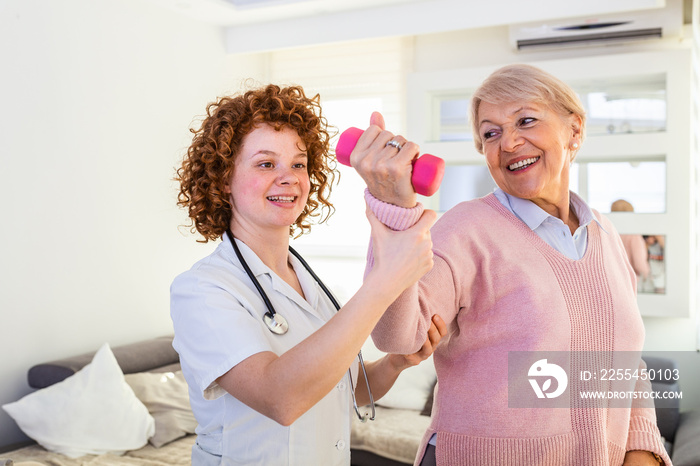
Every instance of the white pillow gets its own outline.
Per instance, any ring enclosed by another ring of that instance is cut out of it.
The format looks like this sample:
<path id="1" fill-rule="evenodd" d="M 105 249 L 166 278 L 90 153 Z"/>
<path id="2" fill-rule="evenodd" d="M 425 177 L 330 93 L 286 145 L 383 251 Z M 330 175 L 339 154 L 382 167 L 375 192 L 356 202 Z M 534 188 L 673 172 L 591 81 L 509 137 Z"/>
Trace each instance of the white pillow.
<path id="1" fill-rule="evenodd" d="M 392 387 L 376 404 L 386 407 L 400 409 L 409 409 L 422 411 L 436 379 L 436 374 L 432 355 L 417 365 L 404 370 L 399 376 Z M 386 355 L 387 354 L 377 349 L 370 338 L 369 338 L 362 348 L 363 358 L 367 361 L 374 361 Z"/>
<path id="2" fill-rule="evenodd" d="M 109 346 L 106 342 L 96 353 L 91 363 L 73 375 L 58 383 L 30 394 L 16 402 L 3 405 L 3 409 L 15 420 L 24 433 L 36 441 L 47 450 L 63 454 L 73 458 L 88 454 L 116 453 L 121 454 L 126 451 L 143 447 L 154 433 L 154 420 L 144 405 L 136 397 L 133 391 L 125 381 L 124 376 Z"/>

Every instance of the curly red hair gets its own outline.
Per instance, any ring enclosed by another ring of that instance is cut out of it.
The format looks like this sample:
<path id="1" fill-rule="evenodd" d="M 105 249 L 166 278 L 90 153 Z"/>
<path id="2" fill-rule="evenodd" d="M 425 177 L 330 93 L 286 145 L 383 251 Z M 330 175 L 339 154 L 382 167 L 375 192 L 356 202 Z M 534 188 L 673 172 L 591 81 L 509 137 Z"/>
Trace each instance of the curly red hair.
<path id="1" fill-rule="evenodd" d="M 296 131 L 307 150 L 308 160 L 308 171 L 311 187 L 306 206 L 294 224 L 290 226 L 290 234 L 299 236 L 310 229 L 309 218 L 321 216 L 320 223 L 326 220 L 335 210 L 328 199 L 336 174 L 335 163 L 330 153 L 330 128 L 321 111 L 319 94 L 309 98 L 300 86 L 281 87 L 271 84 L 261 88 L 250 90 L 241 95 L 221 98 L 207 106 L 206 115 L 199 129 L 190 129 L 194 136 L 176 176 L 180 186 L 177 205 L 188 209 L 190 231 L 196 231 L 204 237 L 204 242 L 220 238 L 230 226 L 232 215 L 232 206 L 226 188 L 232 177 L 236 156 L 240 151 L 245 136 L 261 124 L 268 124 L 277 129 L 288 127 Z"/>

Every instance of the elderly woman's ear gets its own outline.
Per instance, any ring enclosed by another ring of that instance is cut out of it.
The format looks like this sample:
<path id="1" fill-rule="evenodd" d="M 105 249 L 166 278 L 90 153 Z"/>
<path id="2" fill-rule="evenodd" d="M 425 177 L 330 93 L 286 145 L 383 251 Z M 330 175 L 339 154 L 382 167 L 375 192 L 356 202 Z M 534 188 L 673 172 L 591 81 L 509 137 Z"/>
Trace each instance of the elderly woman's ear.
<path id="1" fill-rule="evenodd" d="M 571 121 L 571 125 L 573 132 L 573 136 L 578 139 L 579 144 L 580 143 L 582 124 L 583 124 L 581 116 L 577 114 L 573 113 L 570 116 Z"/>
<path id="2" fill-rule="evenodd" d="M 571 158 L 572 163 L 581 145 L 582 141 L 582 120 L 581 116 L 574 113 L 572 113 L 569 117 L 571 121 L 572 135 L 570 144 L 569 149 L 572 151 Z"/>

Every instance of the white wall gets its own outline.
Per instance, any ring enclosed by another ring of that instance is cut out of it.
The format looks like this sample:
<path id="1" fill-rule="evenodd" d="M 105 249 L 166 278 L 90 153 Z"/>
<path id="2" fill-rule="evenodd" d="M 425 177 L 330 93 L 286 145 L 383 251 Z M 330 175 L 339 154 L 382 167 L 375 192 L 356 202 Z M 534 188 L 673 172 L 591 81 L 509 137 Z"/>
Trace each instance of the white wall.
<path id="1" fill-rule="evenodd" d="M 0 180 L 3 220 L 0 229 L 0 404 L 14 401 L 29 392 L 25 372 L 33 364 L 95 350 L 102 342 L 119 345 L 172 332 L 169 314 L 169 285 L 173 277 L 209 251 L 211 245 L 198 245 L 193 237 L 177 230 L 187 217 L 175 204 L 174 168 L 191 138 L 188 129 L 193 117 L 204 113 L 205 104 L 238 85 L 242 76 L 259 68 L 259 60 L 226 57 L 219 28 L 187 20 L 141 0 L 4 0 L 0 5 Z M 8 415 L 0 409 L 0 446 L 26 439 Z"/>

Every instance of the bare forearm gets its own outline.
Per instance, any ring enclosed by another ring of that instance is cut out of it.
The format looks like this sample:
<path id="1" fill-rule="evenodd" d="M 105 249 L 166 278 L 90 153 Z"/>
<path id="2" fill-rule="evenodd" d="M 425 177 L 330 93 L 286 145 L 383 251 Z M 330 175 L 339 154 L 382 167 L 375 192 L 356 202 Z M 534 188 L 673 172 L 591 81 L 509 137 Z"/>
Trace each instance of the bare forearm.
<path id="1" fill-rule="evenodd" d="M 218 383 L 231 394 L 252 408 L 284 425 L 290 424 L 331 391 L 348 369 L 376 323 L 386 308 L 400 291 L 392 288 L 386 280 L 379 278 L 375 280 L 368 280 L 348 303 L 320 329 L 279 357 L 269 352 L 253 356 L 240 363 L 218 379 Z M 285 397 L 270 397 L 266 394 L 285 392 Z"/>
<path id="2" fill-rule="evenodd" d="M 623 466 L 658 466 L 664 464 L 663 460 L 658 460 L 657 458 L 652 452 L 640 450 L 635 450 L 626 452 L 624 460 Z"/>
<path id="3" fill-rule="evenodd" d="M 286 397 L 292 396 L 300 401 L 299 415 L 309 409 L 329 392 L 339 381 L 354 362 L 357 355 L 388 303 L 381 304 L 360 290 L 326 325 L 276 360 L 269 368 L 271 374 L 286 367 L 297 367 L 295 370 L 286 369 L 284 380 L 279 381 L 280 386 L 285 387 Z"/>

